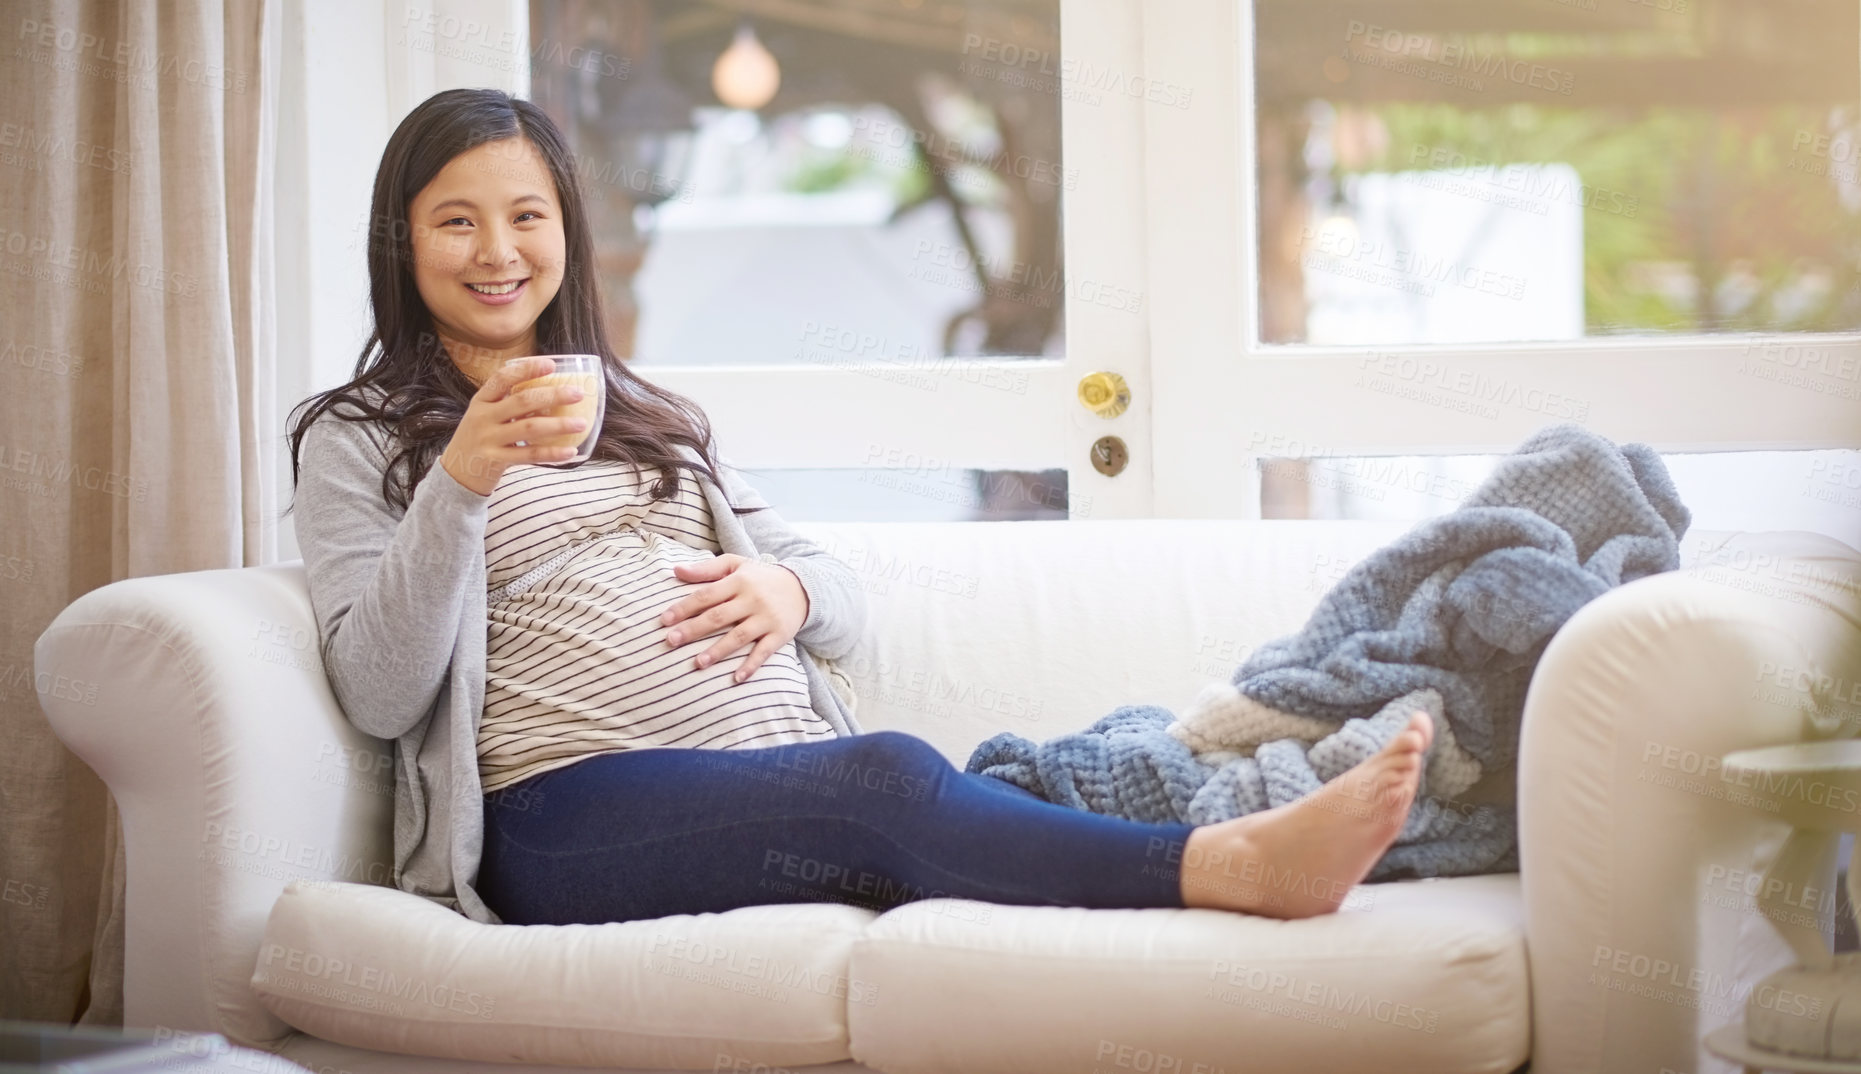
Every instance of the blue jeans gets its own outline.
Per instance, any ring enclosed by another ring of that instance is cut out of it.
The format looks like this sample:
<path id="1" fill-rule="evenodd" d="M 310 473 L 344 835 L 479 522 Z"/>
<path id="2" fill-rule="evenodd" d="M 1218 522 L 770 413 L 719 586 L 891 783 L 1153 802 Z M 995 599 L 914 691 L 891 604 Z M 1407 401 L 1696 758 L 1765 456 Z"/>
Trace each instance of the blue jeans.
<path id="1" fill-rule="evenodd" d="M 504 922 L 516 924 L 602 923 L 727 910 L 750 905 L 831 901 L 883 909 L 918 899 L 948 896 L 1007 904 L 1093 907 L 1182 907 L 1177 868 L 1191 825 L 1135 822 L 1057 806 L 1002 780 L 957 771 L 930 743 L 909 734 L 886 731 L 799 745 L 733 750 L 651 748 L 595 755 L 485 795 L 485 841 L 476 890 Z"/>

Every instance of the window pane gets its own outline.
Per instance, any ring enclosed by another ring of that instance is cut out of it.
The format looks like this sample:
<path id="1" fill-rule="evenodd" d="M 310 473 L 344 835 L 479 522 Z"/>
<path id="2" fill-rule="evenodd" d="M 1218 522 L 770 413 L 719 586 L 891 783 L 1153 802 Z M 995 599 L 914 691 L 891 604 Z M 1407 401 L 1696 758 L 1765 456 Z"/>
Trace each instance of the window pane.
<path id="1" fill-rule="evenodd" d="M 914 361 L 953 356 L 1056 356 L 1064 351 L 1059 198 L 1068 178 L 1061 159 L 1058 85 L 1026 76 L 1025 56 L 1052 67 L 1058 54 L 1058 0 L 868 4 L 757 5 L 753 20 L 736 5 L 670 0 L 531 0 L 531 40 L 566 50 L 532 49 L 532 97 L 566 130 L 588 200 L 613 340 L 621 353 L 648 364 L 805 364 L 850 338 L 858 360 Z"/>
<path id="2" fill-rule="evenodd" d="M 1668 454 L 1662 456 L 1697 530 L 1801 530 L 1825 534 L 1861 550 L 1861 450 L 1818 450 Z M 1487 477 L 1499 456 L 1463 455 L 1459 456 L 1274 458 L 1261 460 L 1262 514 L 1265 518 L 1419 520 L 1450 512 Z"/>
<path id="3" fill-rule="evenodd" d="M 1858 5 L 1852 0 L 1632 0 L 1255 0 L 1261 341 L 1324 344 L 1543 341 L 1621 334 L 1852 330 L 1861 327 L 1861 133 Z"/>
<path id="4" fill-rule="evenodd" d="M 931 459 L 913 468 L 831 469 L 761 469 L 745 472 L 746 479 L 786 520 L 799 522 L 884 521 L 927 522 L 1065 520 L 1088 515 L 1090 502 L 1070 503 L 1066 470 L 1022 471 L 962 469 Z"/>

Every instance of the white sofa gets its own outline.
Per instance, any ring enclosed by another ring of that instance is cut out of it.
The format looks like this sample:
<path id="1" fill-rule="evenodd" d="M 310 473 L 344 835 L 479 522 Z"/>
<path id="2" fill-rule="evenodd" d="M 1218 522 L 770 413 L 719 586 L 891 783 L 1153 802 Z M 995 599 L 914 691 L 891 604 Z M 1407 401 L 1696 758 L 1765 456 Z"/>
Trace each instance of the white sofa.
<path id="1" fill-rule="evenodd" d="M 1158 1072 L 1511 1072 L 1530 1059 L 1535 1074 L 1732 1070 L 1699 1050 L 1702 1034 L 1739 1016 L 1746 991 L 1789 956 L 1750 896 L 1784 829 L 1714 778 L 1713 758 L 1735 749 L 1853 734 L 1861 705 L 1861 554 L 1808 534 L 1694 534 L 1684 570 L 1623 586 L 1589 605 L 1556 636 L 1537 673 L 1526 712 L 1520 773 L 1522 874 L 1364 885 L 1337 916 L 1289 923 L 1202 910 L 1087 911 L 930 900 L 876 915 L 849 905 L 777 906 L 559 933 L 477 925 L 384 886 L 392 805 L 383 745 L 346 725 L 323 677 L 300 563 L 127 580 L 90 592 L 64 610 L 37 641 L 37 681 L 95 684 L 40 695 L 57 734 L 109 784 L 121 809 L 127 850 L 126 1018 L 132 1026 L 217 1032 L 331 1074 L 541 1070 L 539 1066 L 393 1054 L 385 1048 L 606 1063 L 610 1069 L 968 1071 Z M 1254 645 L 1293 630 L 1342 571 L 1404 527 L 1369 523 L 1143 521 L 803 527 L 854 566 L 873 598 L 870 635 L 848 661 L 864 726 L 921 734 L 960 766 L 975 743 L 1003 729 L 1038 739 L 1079 728 L 1123 702 L 1185 706 L 1205 682 L 1226 677 Z M 423 985 L 413 1030 L 381 1018 L 381 985 L 344 969 L 349 998 L 316 953 L 347 944 Z M 828 989 L 764 971 L 784 958 L 824 973 Z"/>

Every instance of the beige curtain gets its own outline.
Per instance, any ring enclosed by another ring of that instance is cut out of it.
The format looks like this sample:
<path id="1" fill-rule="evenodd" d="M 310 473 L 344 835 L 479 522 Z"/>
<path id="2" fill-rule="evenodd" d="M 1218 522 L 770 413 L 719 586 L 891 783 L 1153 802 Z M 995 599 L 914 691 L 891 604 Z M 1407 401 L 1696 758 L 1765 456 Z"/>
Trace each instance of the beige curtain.
<path id="1" fill-rule="evenodd" d="M 277 0 L 26 0 L 8 5 L 0 63 L 0 340 L 0 691 L 0 1018 L 111 1023 L 122 1020 L 123 858 L 114 809 L 98 779 L 51 735 L 38 700 L 31 650 L 38 634 L 69 601 L 125 577 L 267 563 L 276 559 L 280 423 L 274 379 L 271 195 L 277 76 L 265 43 L 277 20 Z"/>

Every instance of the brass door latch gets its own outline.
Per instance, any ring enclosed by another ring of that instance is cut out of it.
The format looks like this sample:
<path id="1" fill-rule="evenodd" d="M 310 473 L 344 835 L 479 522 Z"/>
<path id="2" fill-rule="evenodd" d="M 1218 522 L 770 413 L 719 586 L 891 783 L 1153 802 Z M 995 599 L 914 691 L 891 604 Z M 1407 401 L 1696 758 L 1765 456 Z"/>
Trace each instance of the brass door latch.
<path id="1" fill-rule="evenodd" d="M 1106 372 L 1094 372 L 1086 375 L 1078 383 L 1077 396 L 1081 404 L 1101 418 L 1115 418 L 1127 410 L 1131 401 L 1131 392 L 1126 382 L 1118 373 Z"/>

